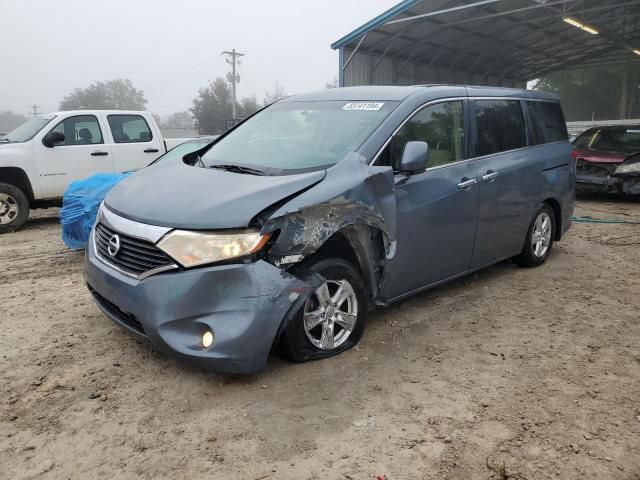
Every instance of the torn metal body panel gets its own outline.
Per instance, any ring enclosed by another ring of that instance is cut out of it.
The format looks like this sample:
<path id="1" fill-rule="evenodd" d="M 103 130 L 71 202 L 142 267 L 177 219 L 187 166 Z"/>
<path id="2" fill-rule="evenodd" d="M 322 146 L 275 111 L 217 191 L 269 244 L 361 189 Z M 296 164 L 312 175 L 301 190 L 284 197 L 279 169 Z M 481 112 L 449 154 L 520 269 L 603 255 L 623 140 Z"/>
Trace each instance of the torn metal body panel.
<path id="1" fill-rule="evenodd" d="M 630 174 L 619 174 L 616 176 L 622 180 L 622 193 L 629 195 L 640 195 L 640 173 L 634 173 Z"/>
<path id="2" fill-rule="evenodd" d="M 373 298 L 379 289 L 381 278 L 375 278 L 377 262 L 392 258 L 395 251 L 394 246 L 396 235 L 396 212 L 394 175 L 391 167 L 375 167 L 366 165 L 366 157 L 351 152 L 339 165 L 328 171 L 325 180 L 315 188 L 302 193 L 272 214 L 262 227 L 262 233 L 279 232 L 277 240 L 270 250 L 269 256 L 275 264 L 285 267 L 298 262 L 318 251 L 333 235 L 340 232 L 348 239 L 355 251 L 362 273 L 367 277 L 369 286 L 374 288 Z M 383 251 L 377 251 L 378 232 L 380 234 Z"/>
<path id="3" fill-rule="evenodd" d="M 578 160 L 576 168 L 576 190 L 583 192 L 601 192 L 617 194 L 640 195 L 640 159 L 637 155 L 626 159 L 621 163 L 604 162 L 582 161 Z"/>

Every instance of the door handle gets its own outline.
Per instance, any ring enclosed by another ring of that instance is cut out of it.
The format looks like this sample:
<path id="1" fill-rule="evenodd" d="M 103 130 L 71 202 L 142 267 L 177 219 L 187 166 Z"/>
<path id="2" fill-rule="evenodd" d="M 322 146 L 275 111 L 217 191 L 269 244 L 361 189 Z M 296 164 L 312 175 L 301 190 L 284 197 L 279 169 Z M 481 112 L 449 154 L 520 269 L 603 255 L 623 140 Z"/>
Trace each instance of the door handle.
<path id="1" fill-rule="evenodd" d="M 159 150 L 155 148 L 148 148 L 143 151 L 146 153 L 155 153 L 159 152 Z"/>
<path id="2" fill-rule="evenodd" d="M 104 151 L 95 151 L 91 153 L 91 156 L 104 156 L 108 155 L 108 152 Z"/>
<path id="3" fill-rule="evenodd" d="M 468 188 L 476 184 L 478 179 L 474 178 L 472 179 L 462 180 L 457 186 L 459 190 L 463 190 Z"/>
<path id="4" fill-rule="evenodd" d="M 482 176 L 482 180 L 486 182 L 493 182 L 499 176 L 499 172 L 488 170 L 486 174 Z"/>

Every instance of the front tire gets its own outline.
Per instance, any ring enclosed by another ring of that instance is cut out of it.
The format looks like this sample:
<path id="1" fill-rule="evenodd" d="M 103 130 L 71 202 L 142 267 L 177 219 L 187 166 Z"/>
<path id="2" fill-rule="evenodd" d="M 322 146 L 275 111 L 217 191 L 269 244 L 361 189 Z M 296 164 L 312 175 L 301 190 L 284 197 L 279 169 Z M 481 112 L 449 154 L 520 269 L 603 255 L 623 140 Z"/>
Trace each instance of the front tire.
<path id="1" fill-rule="evenodd" d="M 542 265 L 546 260 L 552 249 L 555 236 L 556 224 L 555 215 L 552 208 L 548 204 L 543 204 L 535 214 L 527 232 L 525 243 L 521 254 L 516 257 L 515 261 L 518 265 L 526 267 L 536 267 Z"/>
<path id="2" fill-rule="evenodd" d="M 307 300 L 291 321 L 284 333 L 281 343 L 283 353 L 294 362 L 300 362 L 329 357 L 349 349 L 358 343 L 364 332 L 368 307 L 366 293 L 361 275 L 350 263 L 338 258 L 323 258 L 312 264 L 308 268 L 324 277 L 325 281 Z"/>
<path id="3" fill-rule="evenodd" d="M 5 183 L 0 183 L 0 234 L 5 233 L 12 232 L 19 229 L 26 221 L 29 215 L 29 203 L 28 199 L 22 190 L 13 185 Z"/>

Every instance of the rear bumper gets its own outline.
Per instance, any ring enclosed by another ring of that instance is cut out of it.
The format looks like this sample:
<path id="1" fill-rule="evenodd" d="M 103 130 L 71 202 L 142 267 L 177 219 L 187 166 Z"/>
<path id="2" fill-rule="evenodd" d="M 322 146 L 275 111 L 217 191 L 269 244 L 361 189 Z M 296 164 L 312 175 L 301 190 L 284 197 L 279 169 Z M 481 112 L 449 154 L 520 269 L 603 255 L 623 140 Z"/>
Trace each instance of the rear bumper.
<path id="1" fill-rule="evenodd" d="M 188 360 L 208 369 L 223 373 L 242 374 L 256 373 L 266 368 L 267 358 L 283 324 L 293 316 L 313 289 L 314 278 L 304 281 L 264 261 L 252 263 L 217 266 L 159 274 L 140 280 L 133 279 L 118 272 L 98 259 L 93 248 L 93 241 L 89 241 L 85 261 L 85 280 L 98 306 L 111 320 L 137 337 L 150 342 L 159 350 L 172 356 Z M 201 336 L 207 329 L 214 332 L 214 343 L 206 349 L 201 344 Z"/>

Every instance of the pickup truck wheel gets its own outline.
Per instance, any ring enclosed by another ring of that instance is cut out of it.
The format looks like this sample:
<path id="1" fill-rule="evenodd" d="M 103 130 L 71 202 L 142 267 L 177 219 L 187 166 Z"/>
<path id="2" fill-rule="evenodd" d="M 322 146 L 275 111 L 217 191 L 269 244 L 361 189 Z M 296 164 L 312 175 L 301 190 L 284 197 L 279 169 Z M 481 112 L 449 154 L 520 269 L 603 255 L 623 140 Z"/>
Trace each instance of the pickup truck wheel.
<path id="1" fill-rule="evenodd" d="M 292 320 L 283 335 L 281 346 L 286 356 L 295 362 L 300 362 L 329 357 L 345 351 L 357 344 L 363 334 L 367 315 L 367 297 L 363 286 L 364 282 L 358 272 L 349 262 L 335 258 L 324 258 L 309 266 L 309 269 L 323 276 L 326 280 L 306 301 L 304 305 Z"/>
<path id="2" fill-rule="evenodd" d="M 522 253 L 515 258 L 515 261 L 518 265 L 526 267 L 536 267 L 543 264 L 550 253 L 553 245 L 556 225 L 554 212 L 549 205 L 543 204 L 539 209 L 530 224 Z"/>
<path id="3" fill-rule="evenodd" d="M 16 186 L 4 183 L 0 183 L 0 234 L 14 231 L 20 228 L 25 222 L 29 215 L 29 203 L 25 194 Z"/>

